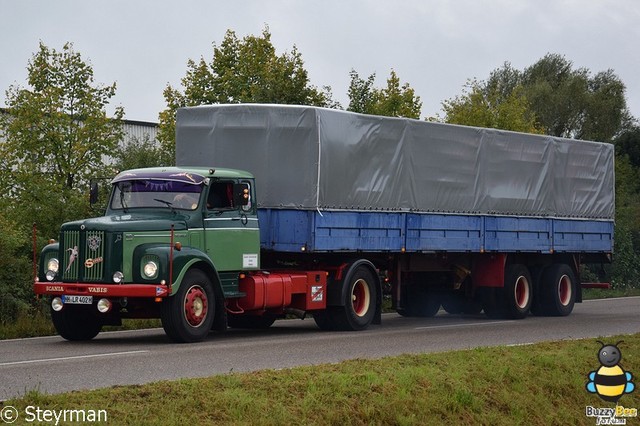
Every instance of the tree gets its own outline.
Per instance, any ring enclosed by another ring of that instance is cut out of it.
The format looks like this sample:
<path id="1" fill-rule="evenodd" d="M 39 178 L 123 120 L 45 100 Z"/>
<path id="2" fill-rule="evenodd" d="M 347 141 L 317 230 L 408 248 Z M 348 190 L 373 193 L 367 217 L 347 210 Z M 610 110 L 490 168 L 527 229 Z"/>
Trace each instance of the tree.
<path id="1" fill-rule="evenodd" d="M 49 48 L 41 42 L 38 50 L 27 63 L 28 87 L 12 86 L 6 91 L 7 112 L 0 115 L 0 127 L 3 137 L 0 147 L 2 161 L 0 173 L 0 189 L 3 194 L 0 207 L 8 219 L 21 228 L 19 234 L 26 238 L 25 246 L 30 247 L 31 224 L 35 221 L 40 229 L 41 241 L 56 236 L 61 223 L 89 215 L 86 189 L 89 178 L 104 169 L 103 159 L 112 154 L 122 136 L 122 108 L 116 108 L 115 118 L 108 118 L 105 109 L 110 99 L 115 95 L 116 84 L 105 86 L 94 84 L 92 67 L 75 52 L 71 43 L 66 43 L 61 52 Z"/>
<path id="2" fill-rule="evenodd" d="M 634 167 L 640 168 L 640 127 L 638 124 L 634 124 L 624 131 L 614 139 L 615 148 L 618 155 L 624 155 L 628 156 L 629 160 Z"/>
<path id="3" fill-rule="evenodd" d="M 290 53 L 286 52 L 278 56 L 272 43 L 269 29 L 265 28 L 260 36 L 249 35 L 240 40 L 233 31 L 228 30 L 221 44 L 213 46 L 213 59 L 208 63 L 203 57 L 197 62 L 192 60 L 188 60 L 186 76 L 181 80 L 183 92 L 168 85 L 164 91 L 167 107 L 159 116 L 160 125 L 158 138 L 169 151 L 173 152 L 175 140 L 175 114 L 179 107 L 205 104 L 228 103 L 265 103 L 311 105 L 327 107 L 338 106 L 331 98 L 331 91 L 328 86 L 320 90 L 311 84 L 300 53 L 295 46 Z"/>
<path id="4" fill-rule="evenodd" d="M 114 159 L 113 167 L 119 171 L 138 168 L 149 167 L 168 166 L 173 164 L 174 159 L 170 157 L 164 149 L 151 140 L 148 134 L 145 134 L 143 138 L 133 137 L 129 138 L 126 142 L 118 147 L 113 155 Z"/>
<path id="5" fill-rule="evenodd" d="M 7 187 L 7 178 L 14 189 L 20 191 L 28 190 L 30 179 L 35 175 L 45 173 L 50 180 L 71 190 L 84 181 L 102 166 L 103 158 L 110 155 L 122 136 L 121 120 L 124 113 L 122 108 L 116 108 L 114 118 L 107 117 L 105 108 L 111 98 L 115 95 L 116 85 L 102 86 L 93 85 L 93 68 L 82 59 L 80 54 L 74 51 L 72 43 L 66 43 L 61 52 L 49 48 L 41 42 L 37 53 L 33 55 L 27 66 L 29 88 L 11 86 L 6 93 L 9 114 L 2 115 L 0 121 L 6 140 L 1 146 L 5 169 L 14 176 L 2 175 L 3 187 Z"/>
<path id="6" fill-rule="evenodd" d="M 376 89 L 373 85 L 375 81 L 375 74 L 370 75 L 366 80 L 362 79 L 354 69 L 350 73 L 351 80 L 348 92 L 350 102 L 347 110 L 360 113 L 387 116 L 413 118 L 417 119 L 420 115 L 422 104 L 420 97 L 415 95 L 414 89 L 407 83 L 400 85 L 400 80 L 395 71 L 391 70 L 390 75 L 388 79 L 386 88 Z"/>
<path id="7" fill-rule="evenodd" d="M 480 82 L 476 80 L 469 80 L 466 85 L 462 95 L 445 101 L 441 104 L 446 115 L 444 121 L 448 123 L 466 125 L 532 133 L 541 133 L 541 129 L 537 128 L 535 115 L 530 108 L 522 86 L 517 85 L 507 90 L 500 84 L 496 82 L 492 84 Z"/>
<path id="8" fill-rule="evenodd" d="M 520 111 L 527 115 L 522 119 L 528 123 L 535 119 L 535 127 L 547 135 L 601 141 L 609 141 L 630 125 L 631 120 L 626 103 L 624 84 L 611 69 L 594 75 L 586 68 L 574 69 L 573 62 L 558 54 L 547 54 L 535 63 L 521 71 L 515 69 L 508 63 L 493 71 L 486 81 L 476 82 L 470 88 L 471 97 L 462 96 L 445 102 L 445 106 L 463 106 L 468 103 L 467 108 L 475 103 L 475 116 L 480 114 L 479 108 L 484 104 L 488 110 L 483 113 L 487 116 L 496 116 L 496 112 L 502 108 L 502 104 L 507 104 L 506 109 L 516 113 Z M 480 102 L 483 97 L 486 101 Z"/>

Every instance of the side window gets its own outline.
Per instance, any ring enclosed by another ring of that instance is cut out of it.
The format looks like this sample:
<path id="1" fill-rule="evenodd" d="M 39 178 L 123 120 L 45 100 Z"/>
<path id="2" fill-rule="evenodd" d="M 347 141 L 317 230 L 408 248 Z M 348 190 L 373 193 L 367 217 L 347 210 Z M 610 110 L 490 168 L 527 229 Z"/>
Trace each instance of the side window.
<path id="1" fill-rule="evenodd" d="M 216 210 L 233 209 L 233 182 L 227 181 L 223 181 L 221 182 L 214 182 L 210 185 L 208 198 L 207 199 L 207 208 L 211 210 Z"/>

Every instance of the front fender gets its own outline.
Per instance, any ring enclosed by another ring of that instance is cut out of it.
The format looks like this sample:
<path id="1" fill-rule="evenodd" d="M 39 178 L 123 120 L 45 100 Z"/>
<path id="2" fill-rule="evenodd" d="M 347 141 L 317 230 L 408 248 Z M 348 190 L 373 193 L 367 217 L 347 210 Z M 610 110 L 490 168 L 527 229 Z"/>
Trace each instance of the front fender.
<path id="1" fill-rule="evenodd" d="M 60 259 L 58 255 L 59 247 L 59 242 L 46 245 L 42 250 L 40 254 L 38 265 L 38 277 L 40 281 L 45 282 L 46 280 L 45 276 L 47 263 L 51 258 L 57 258 L 59 262 L 59 267 L 62 267 L 62 259 Z"/>
<path id="2" fill-rule="evenodd" d="M 172 283 L 172 290 L 171 295 L 175 294 L 180 286 L 186 272 L 197 263 L 199 268 L 204 270 L 211 278 L 215 283 L 220 283 L 219 276 L 213 263 L 207 254 L 198 249 L 190 247 L 184 247 L 180 250 L 173 250 L 173 254 L 171 254 L 171 248 L 166 245 L 145 244 L 136 248 L 134 252 L 133 274 L 134 280 L 139 280 L 137 282 L 153 284 L 164 280 L 167 284 Z M 151 260 L 157 260 L 159 264 L 159 271 L 156 277 L 150 279 L 144 276 L 142 271 L 145 263 Z M 173 263 L 172 269 L 170 266 L 170 262 L 171 256 Z M 169 275 L 171 269 L 171 278 Z"/>

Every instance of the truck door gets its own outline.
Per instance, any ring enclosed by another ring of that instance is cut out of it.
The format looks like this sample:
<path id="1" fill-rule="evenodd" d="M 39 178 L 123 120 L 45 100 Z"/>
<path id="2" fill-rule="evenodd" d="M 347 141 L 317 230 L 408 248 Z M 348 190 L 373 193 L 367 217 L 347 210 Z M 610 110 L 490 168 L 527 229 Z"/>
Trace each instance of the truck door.
<path id="1" fill-rule="evenodd" d="M 205 243 L 206 252 L 213 261 L 218 272 L 248 270 L 258 270 L 260 265 L 260 240 L 257 213 L 257 208 L 253 202 L 253 186 L 250 180 L 226 180 L 215 180 L 210 184 L 204 221 Z M 242 190 L 247 196 L 244 203 L 239 200 L 243 197 L 237 192 Z"/>

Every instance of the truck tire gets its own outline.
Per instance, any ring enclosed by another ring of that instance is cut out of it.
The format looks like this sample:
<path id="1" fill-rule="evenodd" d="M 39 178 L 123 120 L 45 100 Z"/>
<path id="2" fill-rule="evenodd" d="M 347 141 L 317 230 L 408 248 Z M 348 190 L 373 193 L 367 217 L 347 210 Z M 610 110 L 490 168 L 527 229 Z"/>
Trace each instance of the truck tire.
<path id="1" fill-rule="evenodd" d="M 531 276 L 526 266 L 519 264 L 507 265 L 505 270 L 504 293 L 505 310 L 507 317 L 514 319 L 521 319 L 527 316 L 531 307 L 533 300 L 533 286 Z"/>
<path id="2" fill-rule="evenodd" d="M 545 269 L 540 283 L 539 296 L 539 306 L 536 306 L 541 315 L 554 316 L 566 316 L 570 314 L 574 307 L 577 289 L 577 284 L 574 272 L 567 264 L 554 264 Z"/>
<path id="3" fill-rule="evenodd" d="M 239 315 L 229 314 L 227 317 L 228 326 L 232 328 L 251 329 L 267 329 L 275 322 L 276 318 L 274 315 L 266 313 L 262 315 Z"/>
<path id="4" fill-rule="evenodd" d="M 213 288 L 210 280 L 202 270 L 192 269 L 187 272 L 176 294 L 164 300 L 161 307 L 161 321 L 166 334 L 171 340 L 181 343 L 202 341 L 208 334 L 212 326 L 215 312 L 215 300 Z"/>
<path id="5" fill-rule="evenodd" d="M 338 330 L 345 331 L 356 331 L 366 329 L 374 319 L 376 311 L 376 304 L 379 285 L 378 279 L 366 265 L 360 265 L 355 268 L 349 276 L 347 276 L 343 282 L 343 301 L 344 306 L 338 306 L 328 307 L 325 311 L 313 312 L 314 320 L 320 329 L 332 331 Z"/>
<path id="6" fill-rule="evenodd" d="M 443 309 L 450 314 L 459 314 L 478 315 L 482 310 L 482 305 L 479 301 L 470 298 L 466 296 L 463 289 L 458 290 L 452 290 L 446 291 L 442 294 L 441 303 Z"/>
<path id="7" fill-rule="evenodd" d="M 415 285 L 410 285 L 404 288 L 406 293 L 404 294 L 402 307 L 396 311 L 402 316 L 409 317 L 424 317 L 422 318 L 432 317 L 436 315 L 440 309 L 442 296 L 440 292 L 436 291 L 431 291 L 427 286 Z"/>
<path id="8" fill-rule="evenodd" d="M 316 324 L 321 330 L 326 331 L 336 331 L 340 330 L 345 327 L 341 325 L 341 321 L 336 320 L 341 316 L 339 307 L 328 307 L 324 310 L 320 311 L 314 311 L 312 315 L 314 320 Z"/>
<path id="9" fill-rule="evenodd" d="M 101 331 L 102 325 L 98 318 L 89 310 L 94 306 L 65 306 L 62 310 L 57 312 L 51 309 L 52 321 L 56 330 L 60 336 L 69 341 L 84 341 L 93 339 Z"/>
<path id="10" fill-rule="evenodd" d="M 345 330 L 351 330 L 355 331 L 367 328 L 371 323 L 375 315 L 376 308 L 377 292 L 379 285 L 378 280 L 366 266 L 358 266 L 344 283 L 347 285 L 346 297 L 344 309 L 344 320 L 342 322 Z"/>
<path id="11" fill-rule="evenodd" d="M 531 276 L 526 266 L 519 264 L 512 264 L 505 267 L 503 288 L 485 288 L 483 292 L 483 305 L 486 315 L 491 318 L 502 318 L 521 319 L 527 316 L 530 310 L 533 300 L 533 288 Z"/>

